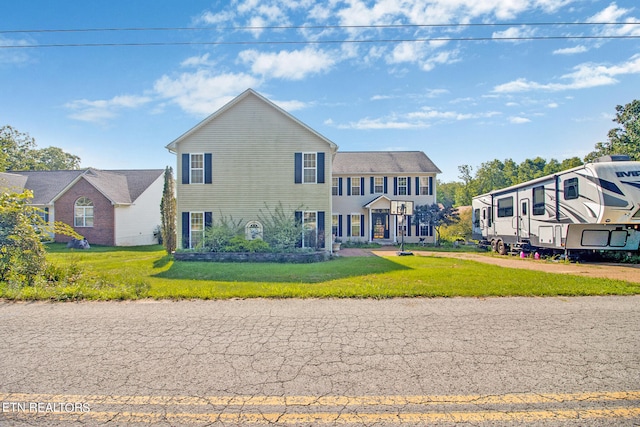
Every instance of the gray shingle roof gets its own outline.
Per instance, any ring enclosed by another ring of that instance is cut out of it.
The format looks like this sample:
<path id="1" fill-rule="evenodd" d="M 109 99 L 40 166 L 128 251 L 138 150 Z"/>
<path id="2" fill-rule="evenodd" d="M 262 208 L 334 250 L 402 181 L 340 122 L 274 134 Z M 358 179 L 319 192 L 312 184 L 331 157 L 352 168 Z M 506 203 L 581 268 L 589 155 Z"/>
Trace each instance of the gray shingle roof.
<path id="1" fill-rule="evenodd" d="M 338 152 L 333 161 L 333 174 L 375 174 L 422 173 L 441 173 L 440 169 L 421 151 L 366 151 L 362 152 Z"/>
<path id="2" fill-rule="evenodd" d="M 53 200 L 59 196 L 61 192 L 76 180 L 82 177 L 115 204 L 129 204 L 133 202 L 159 177 L 165 172 L 161 169 L 145 170 L 114 170 L 108 171 L 92 169 L 84 170 L 50 171 L 19 171 L 0 174 L 0 188 L 3 187 L 2 183 L 3 179 L 11 180 L 15 183 L 19 183 L 20 179 L 14 177 L 21 177 L 22 180 L 26 180 L 20 189 L 30 189 L 34 194 L 34 198 L 31 202 L 35 205 L 44 205 L 51 204 Z M 12 189 L 16 187 L 12 185 Z"/>

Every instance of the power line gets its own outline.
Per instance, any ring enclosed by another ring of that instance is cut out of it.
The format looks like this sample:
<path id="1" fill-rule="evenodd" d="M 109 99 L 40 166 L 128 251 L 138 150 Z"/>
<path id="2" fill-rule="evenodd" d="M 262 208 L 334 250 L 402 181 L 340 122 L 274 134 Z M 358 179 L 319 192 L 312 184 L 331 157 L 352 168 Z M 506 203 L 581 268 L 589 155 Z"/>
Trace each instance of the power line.
<path id="1" fill-rule="evenodd" d="M 621 40 L 640 39 L 640 35 L 613 36 L 609 35 L 596 35 L 594 36 L 530 36 L 508 37 L 444 37 L 397 39 L 375 39 L 353 40 L 315 40 L 265 41 L 212 41 L 190 42 L 119 42 L 109 43 L 105 42 L 95 43 L 61 43 L 18 45 L 0 45 L 0 49 L 56 48 L 67 47 L 141 47 L 164 46 L 192 46 L 215 45 L 291 45 L 314 44 L 364 44 L 387 43 L 424 42 L 449 42 L 456 41 L 463 42 L 486 41 L 530 41 L 553 40 L 579 40 L 612 39 Z"/>

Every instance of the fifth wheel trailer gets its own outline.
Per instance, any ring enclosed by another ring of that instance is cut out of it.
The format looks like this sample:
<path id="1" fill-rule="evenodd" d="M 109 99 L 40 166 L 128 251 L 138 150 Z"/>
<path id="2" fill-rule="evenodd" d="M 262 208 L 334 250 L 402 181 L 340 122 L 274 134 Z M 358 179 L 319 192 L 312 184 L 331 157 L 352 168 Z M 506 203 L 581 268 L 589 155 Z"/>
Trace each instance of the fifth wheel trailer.
<path id="1" fill-rule="evenodd" d="M 503 254 L 513 251 L 549 250 L 554 251 L 582 251 L 586 250 L 609 251 L 614 250 L 637 251 L 640 243 L 640 162 L 632 161 L 626 156 L 607 156 L 588 164 L 475 197 L 472 202 L 473 238 L 491 246 L 496 251 Z"/>

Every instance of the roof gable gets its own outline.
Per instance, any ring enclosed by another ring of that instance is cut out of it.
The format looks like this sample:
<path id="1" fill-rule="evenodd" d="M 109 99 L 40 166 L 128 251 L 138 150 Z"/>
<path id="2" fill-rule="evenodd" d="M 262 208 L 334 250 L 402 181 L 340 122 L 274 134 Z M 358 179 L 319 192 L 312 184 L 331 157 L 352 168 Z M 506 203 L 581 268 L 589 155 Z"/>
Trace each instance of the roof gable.
<path id="1" fill-rule="evenodd" d="M 440 169 L 421 151 L 367 151 L 363 152 L 338 152 L 335 157 L 333 163 L 333 174 L 398 174 L 441 173 Z"/>
<path id="2" fill-rule="evenodd" d="M 248 89 L 235 98 L 182 135 L 167 145 L 166 148 L 172 152 L 177 152 L 177 145 L 198 131 L 212 122 L 226 112 L 231 110 L 239 103 L 248 97 L 254 97 L 262 102 L 269 107 L 283 115 L 289 120 L 302 127 L 329 145 L 333 151 L 337 150 L 337 145 L 287 112 L 275 104 L 259 94 L 252 89 Z"/>
<path id="3" fill-rule="evenodd" d="M 84 179 L 99 191 L 114 204 L 131 204 L 154 182 L 165 172 L 161 169 L 147 170 L 121 170 L 105 171 L 90 168 L 85 170 L 47 171 L 20 171 L 9 174 L 0 174 L 0 182 L 5 175 L 17 177 L 24 181 L 23 189 L 29 189 L 34 193 L 33 204 L 38 205 L 47 205 L 51 204 L 79 180 Z M 17 178 L 13 178 L 14 182 L 19 182 Z"/>

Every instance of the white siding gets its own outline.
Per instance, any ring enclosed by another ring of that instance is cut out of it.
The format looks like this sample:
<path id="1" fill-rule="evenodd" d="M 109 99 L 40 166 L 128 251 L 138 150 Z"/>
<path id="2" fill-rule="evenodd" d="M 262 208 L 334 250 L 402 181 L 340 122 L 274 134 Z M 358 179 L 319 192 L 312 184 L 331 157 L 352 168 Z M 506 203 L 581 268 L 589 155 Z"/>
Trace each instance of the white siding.
<path id="1" fill-rule="evenodd" d="M 161 224 L 160 204 L 164 185 L 164 174 L 162 174 L 137 199 L 132 205 L 117 206 L 115 209 L 115 246 L 131 246 L 157 244 L 157 240 L 154 236 L 155 229 Z"/>

